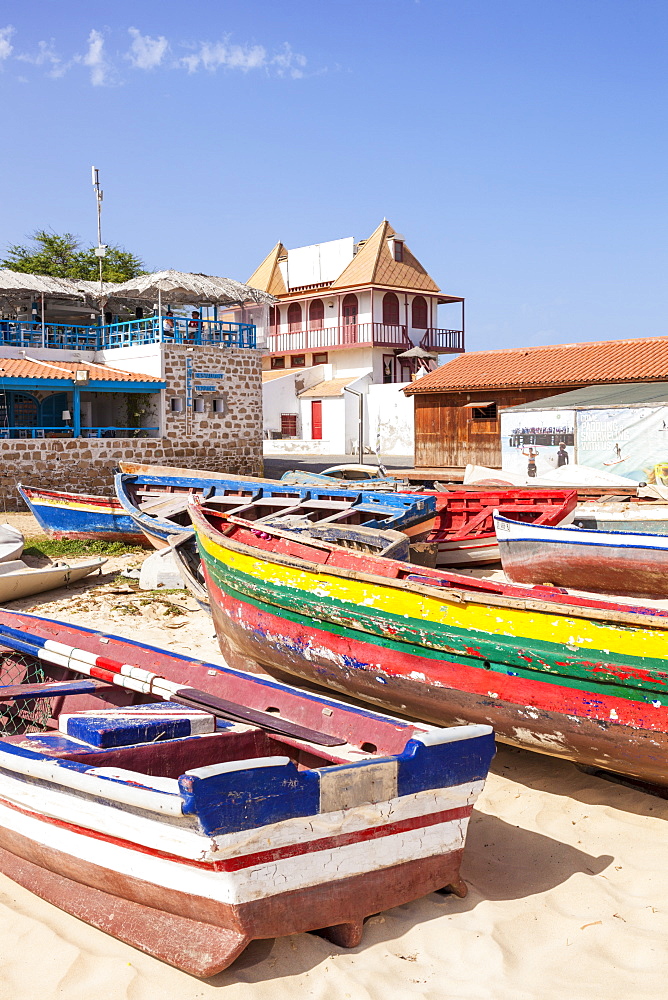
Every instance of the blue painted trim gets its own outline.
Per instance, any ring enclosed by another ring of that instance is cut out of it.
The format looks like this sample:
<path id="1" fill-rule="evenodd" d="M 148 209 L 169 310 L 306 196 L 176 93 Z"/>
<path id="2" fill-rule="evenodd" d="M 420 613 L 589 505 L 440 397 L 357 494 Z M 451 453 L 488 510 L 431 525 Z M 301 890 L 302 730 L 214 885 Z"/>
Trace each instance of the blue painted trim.
<path id="1" fill-rule="evenodd" d="M 191 735 L 191 725 L 189 719 L 150 719 L 111 718 L 103 716 L 87 716 L 72 716 L 67 722 L 67 735 L 100 749 L 159 742 L 187 737 Z M 182 708 L 184 715 L 187 710 Z"/>
<path id="2" fill-rule="evenodd" d="M 87 392 L 96 391 L 138 392 L 145 393 L 158 393 L 167 386 L 165 381 L 152 381 L 148 382 L 130 381 L 95 380 L 91 379 L 83 390 Z M 75 384 L 73 379 L 64 378 L 60 379 L 52 378 L 22 378 L 5 376 L 1 381 L 6 390 L 31 388 L 42 390 L 48 388 L 57 389 L 61 391 L 73 389 Z"/>
<path id="3" fill-rule="evenodd" d="M 485 779 L 495 752 L 495 742 L 493 734 L 425 747 L 418 739 L 410 740 L 398 760 L 397 795 L 402 796 L 426 790 L 457 785 Z"/>

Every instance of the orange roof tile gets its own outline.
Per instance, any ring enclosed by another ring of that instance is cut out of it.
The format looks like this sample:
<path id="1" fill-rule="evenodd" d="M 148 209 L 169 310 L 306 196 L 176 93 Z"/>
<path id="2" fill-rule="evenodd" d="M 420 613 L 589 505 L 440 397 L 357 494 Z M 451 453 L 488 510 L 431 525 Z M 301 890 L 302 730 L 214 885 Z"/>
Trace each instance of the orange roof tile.
<path id="1" fill-rule="evenodd" d="M 463 354 L 403 389 L 407 395 L 437 392 L 476 389 L 523 388 L 541 386 L 576 386 L 600 383 L 640 381 L 656 381 L 668 379 L 668 337 L 655 337 L 487 351 Z"/>
<path id="2" fill-rule="evenodd" d="M 75 371 L 82 370 L 89 371 L 89 382 L 100 381 L 117 381 L 160 382 L 161 379 L 153 376 L 123 371 L 103 365 L 84 362 L 60 361 L 45 361 L 28 358 L 12 359 L 0 357 L 0 380 L 15 378 L 35 378 L 73 380 Z"/>
<path id="3" fill-rule="evenodd" d="M 278 258 L 288 253 L 282 243 L 278 242 L 247 281 L 248 285 L 276 296 L 286 295 L 287 291 L 278 263 Z"/>
<path id="4" fill-rule="evenodd" d="M 332 288 L 342 288 L 370 284 L 400 288 L 413 291 L 438 292 L 440 289 L 404 243 L 402 262 L 394 261 L 387 241 L 396 232 L 385 219 L 377 228 L 338 277 L 332 284 Z"/>

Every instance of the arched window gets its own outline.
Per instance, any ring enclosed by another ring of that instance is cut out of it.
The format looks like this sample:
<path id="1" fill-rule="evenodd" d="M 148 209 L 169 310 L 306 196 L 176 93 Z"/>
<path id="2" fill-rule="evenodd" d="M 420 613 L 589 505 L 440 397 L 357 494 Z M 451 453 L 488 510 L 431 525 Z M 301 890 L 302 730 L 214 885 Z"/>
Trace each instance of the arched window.
<path id="1" fill-rule="evenodd" d="M 316 299 L 311 302 L 309 308 L 309 325 L 310 329 L 314 330 L 323 328 L 324 320 L 324 305 L 322 299 Z"/>
<path id="2" fill-rule="evenodd" d="M 399 326 L 399 301 L 397 296 L 394 292 L 389 292 L 384 295 L 383 302 L 383 324 L 390 326 Z"/>
<path id="3" fill-rule="evenodd" d="M 278 333 L 281 321 L 280 312 L 280 308 L 277 306 L 270 306 L 269 315 L 269 322 L 270 328 L 273 333 Z"/>
<path id="4" fill-rule="evenodd" d="M 288 327 L 290 332 L 298 331 L 301 330 L 302 324 L 302 310 L 301 305 L 297 302 L 292 302 L 288 308 Z"/>
<path id="5" fill-rule="evenodd" d="M 427 329 L 428 325 L 428 312 L 426 300 L 421 296 L 414 296 L 412 303 L 412 327 L 415 329 Z"/>
<path id="6" fill-rule="evenodd" d="M 357 343 L 357 337 L 358 301 L 355 294 L 349 293 L 343 298 L 342 307 L 343 343 Z"/>

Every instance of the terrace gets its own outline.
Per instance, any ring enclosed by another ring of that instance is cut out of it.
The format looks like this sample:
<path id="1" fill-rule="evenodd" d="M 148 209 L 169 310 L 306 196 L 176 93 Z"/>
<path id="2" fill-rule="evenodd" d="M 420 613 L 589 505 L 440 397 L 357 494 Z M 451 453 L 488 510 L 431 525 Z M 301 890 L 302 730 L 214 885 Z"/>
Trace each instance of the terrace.
<path id="1" fill-rule="evenodd" d="M 0 319 L 0 346 L 23 348 L 45 348 L 94 351 L 138 345 L 166 343 L 202 345 L 218 345 L 225 347 L 256 348 L 256 328 L 253 324 L 162 315 L 102 325 L 91 325 Z"/>

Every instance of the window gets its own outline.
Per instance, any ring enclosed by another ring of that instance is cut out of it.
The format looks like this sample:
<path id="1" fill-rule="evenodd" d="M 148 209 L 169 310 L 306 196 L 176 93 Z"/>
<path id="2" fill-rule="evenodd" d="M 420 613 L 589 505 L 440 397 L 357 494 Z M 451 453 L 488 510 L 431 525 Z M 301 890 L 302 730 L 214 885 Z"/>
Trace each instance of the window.
<path id="1" fill-rule="evenodd" d="M 271 370 L 285 369 L 285 356 L 279 357 L 271 357 Z"/>
<path id="2" fill-rule="evenodd" d="M 170 406 L 171 412 L 183 412 L 183 398 L 171 398 L 170 402 Z"/>
<path id="3" fill-rule="evenodd" d="M 193 408 L 194 412 L 199 413 L 205 413 L 205 402 L 204 398 L 197 397 L 193 401 Z"/>
<path id="4" fill-rule="evenodd" d="M 383 324 L 390 326 L 399 326 L 399 301 L 397 296 L 394 292 L 389 292 L 384 295 L 383 302 Z"/>
<path id="5" fill-rule="evenodd" d="M 323 352 L 321 353 L 314 353 L 312 356 L 312 365 L 328 364 L 328 352 Z"/>
<path id="6" fill-rule="evenodd" d="M 475 406 L 471 407 L 471 416 L 473 420 L 497 420 L 497 406 L 496 402 L 481 406 Z"/>
<path id="7" fill-rule="evenodd" d="M 322 299 L 316 299 L 310 303 L 309 310 L 309 327 L 314 330 L 323 328 L 324 320 L 324 305 Z"/>
<path id="8" fill-rule="evenodd" d="M 394 377 L 395 359 L 394 355 L 383 355 L 383 383 L 385 384 L 394 382 Z"/>
<path id="9" fill-rule="evenodd" d="M 428 324 L 427 320 L 428 314 L 427 304 L 425 300 L 422 296 L 415 296 L 412 303 L 412 329 L 427 329 Z"/>
<path id="10" fill-rule="evenodd" d="M 297 302 L 292 302 L 288 308 L 288 327 L 290 332 L 300 331 L 302 324 L 302 310 L 301 305 Z"/>
<path id="11" fill-rule="evenodd" d="M 403 256 L 404 246 L 403 242 L 395 239 L 394 242 L 394 260 L 397 262 L 403 262 Z"/>
<path id="12" fill-rule="evenodd" d="M 297 414 L 281 414 L 281 434 L 283 438 L 297 437 Z"/>
<path id="13" fill-rule="evenodd" d="M 270 328 L 272 332 L 277 333 L 280 326 L 281 319 L 280 318 L 280 310 L 278 306 L 271 306 L 269 312 L 269 318 Z"/>
<path id="14" fill-rule="evenodd" d="M 301 367 L 306 367 L 305 354 L 295 355 L 291 356 L 290 361 L 290 368 Z"/>
<path id="15" fill-rule="evenodd" d="M 218 414 L 224 414 L 226 411 L 226 400 L 224 396 L 219 398 L 214 398 L 212 401 L 212 412 Z"/>

